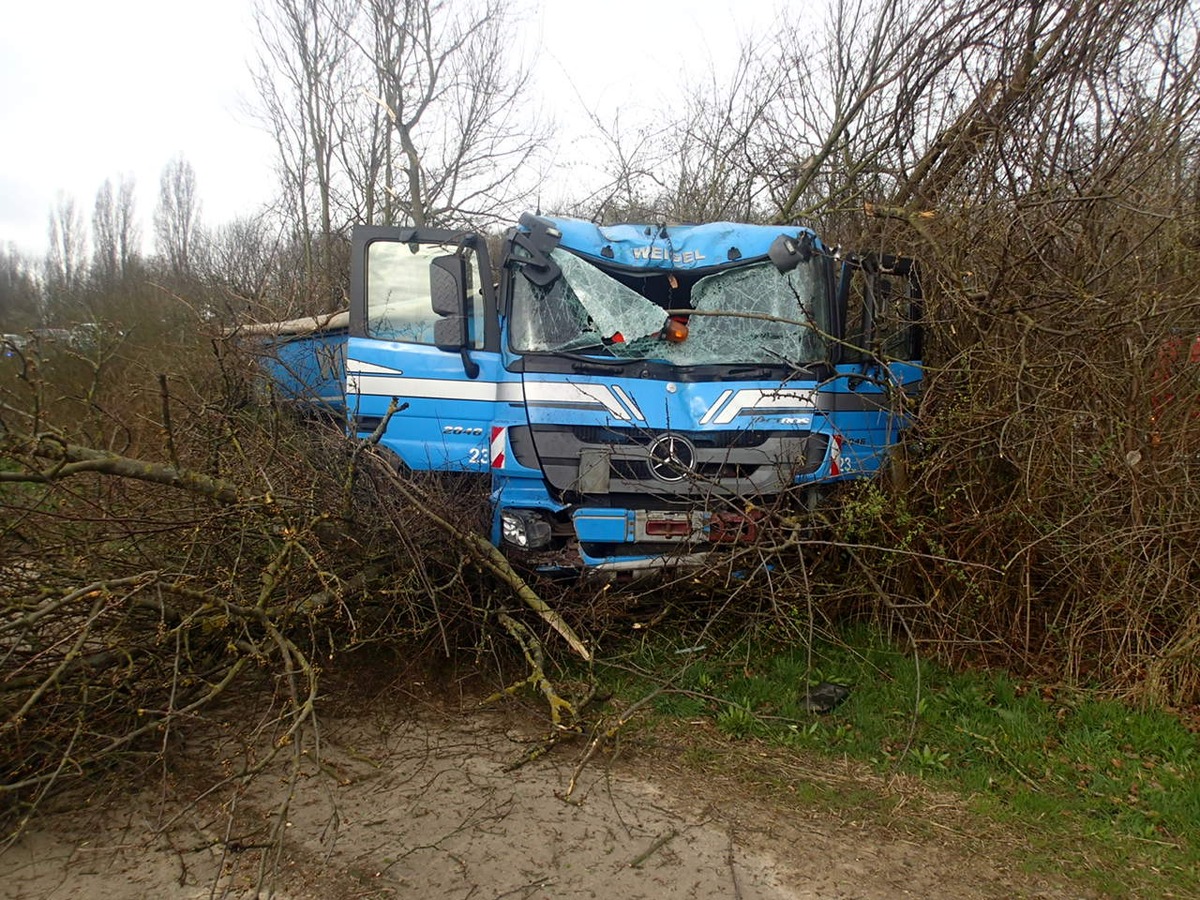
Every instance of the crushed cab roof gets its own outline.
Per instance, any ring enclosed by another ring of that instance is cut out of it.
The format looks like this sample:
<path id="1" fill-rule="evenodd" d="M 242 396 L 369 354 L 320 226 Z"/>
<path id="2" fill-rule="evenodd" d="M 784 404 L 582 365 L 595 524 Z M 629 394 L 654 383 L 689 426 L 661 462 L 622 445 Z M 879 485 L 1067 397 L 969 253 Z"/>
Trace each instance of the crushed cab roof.
<path id="1" fill-rule="evenodd" d="M 723 222 L 688 225 L 662 225 L 628 224 L 601 226 L 589 221 L 569 218 L 540 217 L 562 234 L 560 246 L 582 256 L 593 258 L 608 264 L 628 267 L 670 270 L 675 269 L 700 269 L 729 264 L 734 261 L 765 258 L 772 242 L 781 235 L 796 236 L 807 233 L 813 236 L 815 247 L 824 248 L 812 230 L 799 226 L 760 225 Z"/>

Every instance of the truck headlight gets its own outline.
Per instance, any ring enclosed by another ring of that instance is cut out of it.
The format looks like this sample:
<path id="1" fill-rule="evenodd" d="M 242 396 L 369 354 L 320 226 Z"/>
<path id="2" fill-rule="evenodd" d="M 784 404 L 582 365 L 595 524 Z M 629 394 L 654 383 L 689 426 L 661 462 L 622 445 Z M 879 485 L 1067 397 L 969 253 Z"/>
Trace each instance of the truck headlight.
<path id="1" fill-rule="evenodd" d="M 505 509 L 500 512 L 502 537 L 504 541 L 522 549 L 540 549 L 549 545 L 551 538 L 551 525 L 537 510 Z"/>

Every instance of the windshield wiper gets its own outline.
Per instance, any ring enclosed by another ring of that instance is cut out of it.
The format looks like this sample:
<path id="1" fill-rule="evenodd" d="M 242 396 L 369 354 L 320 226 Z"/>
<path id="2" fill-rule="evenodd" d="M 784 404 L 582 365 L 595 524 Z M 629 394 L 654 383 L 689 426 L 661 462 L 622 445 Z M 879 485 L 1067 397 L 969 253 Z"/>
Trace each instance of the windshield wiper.
<path id="1" fill-rule="evenodd" d="M 565 357 L 573 361 L 572 369 L 581 374 L 606 374 L 616 371 L 620 371 L 632 364 L 646 361 L 638 358 L 597 358 L 574 353 L 561 353 L 556 355 Z"/>
<path id="2" fill-rule="evenodd" d="M 580 361 L 573 362 L 572 367 L 573 371 L 579 374 L 589 374 L 602 375 L 609 374 L 615 371 L 620 371 L 628 361 L 607 361 L 595 360 L 586 362 Z"/>
<path id="3" fill-rule="evenodd" d="M 744 375 L 753 375 L 765 379 L 777 374 L 776 370 L 783 364 L 759 364 L 757 365 L 745 365 L 733 366 L 727 370 L 727 374 L 735 376 Z"/>

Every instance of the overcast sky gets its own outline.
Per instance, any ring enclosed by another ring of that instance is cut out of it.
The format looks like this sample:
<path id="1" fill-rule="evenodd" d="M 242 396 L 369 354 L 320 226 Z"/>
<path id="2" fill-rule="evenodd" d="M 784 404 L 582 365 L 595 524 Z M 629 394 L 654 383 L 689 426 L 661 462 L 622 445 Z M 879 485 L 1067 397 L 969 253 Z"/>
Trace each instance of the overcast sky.
<path id="1" fill-rule="evenodd" d="M 143 232 L 148 236 L 161 170 L 173 158 L 184 156 L 195 169 L 204 223 L 213 225 L 256 210 L 273 196 L 272 143 L 247 110 L 255 101 L 248 73 L 255 49 L 250 0 L 54 0 L 43 2 L 6 2 L 0 48 L 0 244 L 14 243 L 23 253 L 45 254 L 48 216 L 59 195 L 72 197 L 89 222 L 96 191 L 106 178 L 133 177 Z M 648 108 L 688 90 L 688 80 L 703 78 L 712 59 L 719 68 L 733 65 L 740 41 L 768 22 L 775 0 L 607 0 L 602 6 L 566 0 L 538 0 L 526 7 L 530 41 L 539 48 L 536 69 L 544 111 L 562 123 L 566 134 L 584 127 L 572 108 L 581 103 L 609 110 L 619 105 Z"/>

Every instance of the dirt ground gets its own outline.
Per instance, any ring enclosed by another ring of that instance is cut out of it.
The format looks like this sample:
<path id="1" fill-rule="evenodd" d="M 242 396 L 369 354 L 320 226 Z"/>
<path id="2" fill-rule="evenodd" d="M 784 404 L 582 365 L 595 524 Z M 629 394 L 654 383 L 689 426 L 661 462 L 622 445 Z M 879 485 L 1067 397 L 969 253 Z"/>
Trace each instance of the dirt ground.
<path id="1" fill-rule="evenodd" d="M 247 789 L 228 783 L 198 798 L 199 790 L 263 750 L 246 740 L 236 714 L 176 751 L 170 769 L 154 768 L 135 786 L 123 781 L 65 799 L 0 858 L 0 896 L 8 898 L 246 898 L 257 894 L 291 900 L 408 897 L 435 898 L 603 898 L 669 900 L 688 898 L 976 898 L 1081 896 L 1033 879 L 951 823 L 919 830 L 885 827 L 875 818 L 807 806 L 787 796 L 802 779 L 829 775 L 776 760 L 769 786 L 755 786 L 753 754 L 717 776 L 680 763 L 681 748 L 668 742 L 623 750 L 616 760 L 598 758 L 583 770 L 571 803 L 562 799 L 582 754 L 583 743 L 565 746 L 512 772 L 506 770 L 543 728 L 535 717 L 396 697 L 394 703 L 326 703 L 320 716 L 319 746 L 309 747 L 291 787 L 283 758 Z M 269 850 L 271 829 L 290 790 L 281 843 Z"/>

